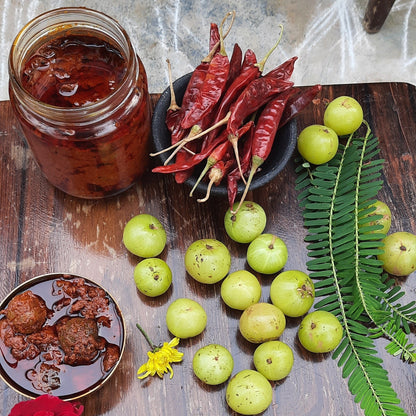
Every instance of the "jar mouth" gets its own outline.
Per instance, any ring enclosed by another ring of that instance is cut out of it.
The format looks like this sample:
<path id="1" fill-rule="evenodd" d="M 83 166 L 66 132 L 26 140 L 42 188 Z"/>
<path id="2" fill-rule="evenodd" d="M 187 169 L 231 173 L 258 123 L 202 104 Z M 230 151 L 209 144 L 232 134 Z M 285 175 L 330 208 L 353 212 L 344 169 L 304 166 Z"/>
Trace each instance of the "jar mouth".
<path id="1" fill-rule="evenodd" d="M 54 113 L 63 114 L 67 117 L 75 116 L 81 116 L 85 114 L 100 114 L 106 112 L 108 106 L 114 99 L 118 92 L 129 84 L 130 72 L 126 71 L 117 88 L 104 98 L 78 107 L 61 107 L 46 103 L 36 98 L 23 87 L 20 75 L 25 61 L 36 48 L 53 36 L 70 30 L 72 34 L 96 34 L 102 36 L 119 48 L 126 60 L 126 66 L 129 67 L 134 61 L 135 53 L 129 37 L 124 28 L 113 18 L 101 12 L 84 7 L 62 7 L 45 12 L 28 22 L 20 31 L 15 38 L 10 49 L 8 64 L 9 78 L 15 94 L 24 97 L 29 106 L 36 106 L 40 113 L 49 114 Z"/>

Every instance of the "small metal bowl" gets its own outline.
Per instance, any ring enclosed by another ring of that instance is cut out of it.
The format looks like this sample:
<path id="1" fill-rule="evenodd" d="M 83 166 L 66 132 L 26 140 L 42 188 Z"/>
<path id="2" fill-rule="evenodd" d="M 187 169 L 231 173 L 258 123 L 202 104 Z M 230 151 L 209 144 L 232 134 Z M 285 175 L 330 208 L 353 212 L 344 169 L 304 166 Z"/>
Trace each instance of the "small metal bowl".
<path id="1" fill-rule="evenodd" d="M 249 189 L 254 190 L 268 183 L 280 173 L 286 165 L 295 150 L 297 139 L 297 135 L 296 131 L 291 131 L 292 123 L 289 123 L 278 130 L 270 155 L 255 175 Z M 165 119 L 171 98 L 169 86 L 161 95 L 155 107 L 152 120 L 152 132 L 153 152 L 157 153 L 171 145 L 171 137 L 166 125 Z M 176 80 L 173 85 L 177 103 L 180 105 L 185 91 L 191 76 L 191 72 Z M 222 181 L 220 185 L 211 187 L 211 195 L 227 196 L 227 188 L 226 181 Z M 195 185 L 202 168 L 205 164 L 203 161 L 201 165 L 185 183 L 191 188 Z M 168 151 L 155 156 L 157 163 L 162 166 L 170 154 Z M 205 195 L 207 191 L 207 182 L 202 180 L 195 190 L 200 194 Z M 244 189 L 244 184 L 241 180 L 238 186 L 238 193 L 242 193 Z"/>
<path id="2" fill-rule="evenodd" d="M 125 348 L 126 338 L 126 329 L 124 319 L 118 305 L 106 290 L 96 283 L 84 277 L 70 274 L 58 273 L 37 276 L 23 283 L 10 292 L 0 304 L 0 311 L 5 310 L 10 302 L 15 296 L 28 290 L 41 297 L 45 302 L 48 309 L 53 312 L 47 319 L 44 325 L 52 325 L 67 313 L 65 306 L 61 308 L 54 308 L 54 303 L 63 297 L 62 293 L 57 293 L 53 289 L 55 280 L 64 280 L 83 279 L 87 285 L 103 289 L 109 301 L 109 315 L 111 319 L 111 324 L 109 328 L 99 327 L 99 336 L 104 338 L 108 344 L 118 345 L 119 351 L 119 356 L 117 361 L 110 370 L 104 372 L 102 368 L 102 357 L 95 359 L 90 363 L 85 365 L 70 365 L 62 363 L 55 366 L 60 370 L 56 373 L 60 378 L 59 387 L 50 390 L 49 393 L 64 400 L 75 400 L 85 396 L 101 388 L 114 373 L 121 360 Z M 33 382 L 26 375 L 34 368 L 39 368 L 39 363 L 44 362 L 39 355 L 33 360 L 26 359 L 15 361 L 4 343 L 0 338 L 0 376 L 7 385 L 20 394 L 29 398 L 35 398 L 48 392 L 35 387 Z M 75 312 L 70 316 L 78 316 Z M 84 383 L 81 387 L 78 383 Z"/>

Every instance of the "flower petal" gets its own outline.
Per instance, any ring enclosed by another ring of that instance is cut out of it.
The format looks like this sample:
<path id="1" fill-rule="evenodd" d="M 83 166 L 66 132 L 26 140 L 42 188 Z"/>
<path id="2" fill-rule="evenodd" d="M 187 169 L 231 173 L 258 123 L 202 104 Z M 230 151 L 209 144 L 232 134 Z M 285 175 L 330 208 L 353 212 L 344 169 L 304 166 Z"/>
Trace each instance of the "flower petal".
<path id="1" fill-rule="evenodd" d="M 54 415 L 58 416 L 62 415 L 69 416 L 81 416 L 84 409 L 82 405 L 78 402 L 74 403 L 66 402 L 55 396 L 48 394 L 40 396 L 33 400 L 22 401 L 16 404 L 11 410 L 8 416 L 32 416 L 39 415 L 45 416 Z"/>
<path id="2" fill-rule="evenodd" d="M 156 349 L 147 353 L 148 357 L 148 362 L 142 365 L 139 369 L 137 373 L 139 379 L 143 379 L 150 375 L 154 376 L 156 374 L 161 378 L 163 378 L 164 374 L 170 372 L 170 378 L 174 377 L 173 376 L 173 371 L 169 363 L 182 361 L 183 353 L 177 351 L 174 347 L 179 344 L 180 339 L 176 337 L 169 342 L 170 343 L 165 342 L 162 347 Z"/>

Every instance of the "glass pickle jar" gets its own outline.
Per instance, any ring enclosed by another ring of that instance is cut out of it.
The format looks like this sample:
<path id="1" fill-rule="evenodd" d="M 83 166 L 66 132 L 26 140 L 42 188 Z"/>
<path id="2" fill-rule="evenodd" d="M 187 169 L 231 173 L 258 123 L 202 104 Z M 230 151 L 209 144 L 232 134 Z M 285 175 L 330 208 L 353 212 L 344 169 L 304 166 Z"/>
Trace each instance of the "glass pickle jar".
<path id="1" fill-rule="evenodd" d="M 104 14 L 90 9 L 73 7 L 56 9 L 42 14 L 27 24 L 17 36 L 10 50 L 9 63 L 9 92 L 11 104 L 25 138 L 42 173 L 52 185 L 73 196 L 84 198 L 100 198 L 117 194 L 130 187 L 144 172 L 147 166 L 151 119 L 151 109 L 145 68 L 133 48 L 127 33 L 115 20 Z"/>

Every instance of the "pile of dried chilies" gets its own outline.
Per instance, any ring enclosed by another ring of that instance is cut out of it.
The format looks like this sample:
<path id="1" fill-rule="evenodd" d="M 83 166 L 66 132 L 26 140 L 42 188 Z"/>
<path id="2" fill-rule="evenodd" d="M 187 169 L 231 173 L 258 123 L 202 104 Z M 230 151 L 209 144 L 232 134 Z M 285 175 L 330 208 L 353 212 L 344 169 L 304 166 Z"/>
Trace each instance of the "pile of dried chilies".
<path id="1" fill-rule="evenodd" d="M 204 161 L 206 164 L 190 194 L 191 195 L 204 176 L 208 174 L 209 182 L 206 197 L 197 200 L 201 202 L 208 200 L 212 184 L 218 185 L 223 179 L 227 181 L 228 199 L 231 208 L 234 204 L 238 187 L 238 181 L 242 180 L 246 185 L 240 203 L 244 200 L 254 174 L 269 155 L 278 129 L 287 123 L 313 100 L 321 89 L 320 84 L 304 89 L 294 87 L 291 77 L 297 57 L 291 58 L 266 74 L 262 73 L 266 61 L 279 42 L 272 48 L 262 61 L 258 62 L 255 53 L 249 49 L 243 54 L 239 45 L 235 44 L 230 59 L 225 51 L 224 40 L 230 29 L 223 36 L 223 25 L 230 15 L 234 21 L 235 13 L 230 11 L 219 26 L 211 22 L 210 35 L 210 52 L 193 71 L 180 107 L 176 102 L 171 79 L 171 102 L 166 115 L 166 124 L 171 134 L 171 146 L 151 155 L 154 156 L 166 151 L 173 150 L 162 166 L 156 167 L 151 171 L 161 173 L 174 173 L 176 182 L 181 183 L 187 180 L 192 174 L 194 167 Z M 174 163 L 168 163 L 176 156 Z"/>

